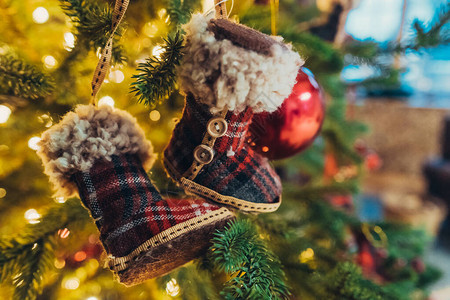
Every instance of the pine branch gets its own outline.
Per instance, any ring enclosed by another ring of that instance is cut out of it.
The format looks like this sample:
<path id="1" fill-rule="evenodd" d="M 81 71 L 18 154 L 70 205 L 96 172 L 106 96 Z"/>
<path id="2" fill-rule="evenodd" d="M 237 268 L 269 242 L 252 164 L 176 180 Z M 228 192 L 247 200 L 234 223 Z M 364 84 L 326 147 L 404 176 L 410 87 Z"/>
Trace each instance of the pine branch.
<path id="1" fill-rule="evenodd" d="M 16 58 L 10 55 L 3 56 L 0 56 L 0 94 L 2 94 L 34 100 L 40 98 L 47 96 L 54 90 L 54 83 L 53 79 L 33 66 L 26 63 L 22 60 Z"/>
<path id="2" fill-rule="evenodd" d="M 325 239 L 333 240 L 334 245 L 338 247 L 344 247 L 346 232 L 346 228 L 353 227 L 359 228 L 361 226 L 361 222 L 356 217 L 351 215 L 346 212 L 334 207 L 328 203 L 323 201 L 315 201 L 317 202 L 312 202 L 308 209 L 307 213 L 302 220 L 305 225 L 309 227 L 309 234 L 312 240 Z"/>
<path id="3" fill-rule="evenodd" d="M 69 199 L 63 204 L 50 208 L 37 224 L 28 224 L 19 236 L 11 239 L 5 238 L 0 239 L 0 283 L 10 279 L 15 287 L 14 297 L 21 300 L 26 299 L 35 299 L 41 289 L 42 281 L 46 273 L 52 266 L 56 243 L 55 236 L 58 230 L 71 225 L 71 229 L 81 228 L 86 224 L 89 219 L 88 213 L 80 204 L 78 199 Z"/>
<path id="4" fill-rule="evenodd" d="M 135 96 L 139 97 L 138 102 L 143 102 L 150 107 L 154 107 L 158 101 L 170 95 L 175 88 L 176 82 L 176 67 L 179 65 L 183 55 L 183 37 L 179 31 L 175 35 L 170 35 L 164 40 L 165 44 L 163 46 L 164 51 L 159 58 L 155 57 L 148 58 L 146 62 L 139 64 L 137 71 L 141 73 L 132 76 L 136 79 L 131 85 L 131 92 L 135 93 Z"/>
<path id="5" fill-rule="evenodd" d="M 74 25 L 74 34 L 76 38 L 77 45 L 81 45 L 87 49 L 94 51 L 104 47 L 111 33 L 112 16 L 113 12 L 109 5 L 103 5 L 96 1 L 88 0 L 60 0 L 61 7 L 66 15 L 70 18 Z M 113 62 L 118 63 L 122 63 L 125 59 L 122 47 L 116 43 L 123 32 L 123 25 L 119 25 L 119 26 L 115 33 L 115 41 L 113 44 Z"/>
<path id="6" fill-rule="evenodd" d="M 333 47 L 333 45 L 323 40 L 318 37 L 306 32 L 296 32 L 291 29 L 287 29 L 279 33 L 288 41 L 292 43 L 301 56 L 305 61 L 305 66 L 313 71 L 313 73 L 317 75 L 323 73 L 337 73 L 341 71 L 343 67 L 343 56 L 341 52 Z"/>
<path id="7" fill-rule="evenodd" d="M 285 277 L 281 264 L 278 259 L 267 247 L 263 240 L 261 240 L 257 231 L 250 221 L 246 220 L 239 220 L 229 225 L 224 231 L 218 232 L 212 240 L 213 245 L 211 246 L 209 254 L 209 259 L 215 266 L 217 270 L 222 271 L 233 277 L 227 282 L 225 287 L 221 294 L 226 299 L 287 299 L 290 293 L 284 281 Z"/>
<path id="8" fill-rule="evenodd" d="M 41 239 L 34 244 L 32 248 L 28 248 L 24 253 L 28 263 L 22 266 L 21 272 L 14 276 L 13 281 L 15 288 L 13 298 L 16 299 L 34 299 L 41 291 L 41 283 L 45 275 L 52 265 L 54 260 L 54 241 L 51 239 Z"/>
<path id="9" fill-rule="evenodd" d="M 359 190 L 359 182 L 356 180 L 349 180 L 344 182 L 336 182 L 329 185 L 309 185 L 299 188 L 297 186 L 293 186 L 287 185 L 285 189 L 286 196 L 290 198 L 299 199 L 299 201 L 311 201 L 320 200 L 324 198 L 325 196 L 330 195 L 343 194 L 341 195 L 352 194 L 356 194 Z"/>
<path id="10" fill-rule="evenodd" d="M 430 241 L 430 238 L 423 229 L 414 229 L 407 225 L 402 224 L 388 223 L 376 224 L 381 227 L 387 236 L 389 241 L 388 248 L 388 252 L 393 256 L 397 258 L 402 258 L 406 260 L 410 260 L 418 256 L 424 255 L 426 248 Z"/>
<path id="11" fill-rule="evenodd" d="M 169 0 L 167 6 L 167 12 L 170 18 L 170 24 L 173 28 L 172 29 L 178 28 L 182 25 L 187 23 L 190 19 L 193 12 L 197 9 L 201 9 L 201 1 L 197 0 L 183 0 L 185 1 L 177 0 Z"/>
<path id="12" fill-rule="evenodd" d="M 401 54 L 408 50 L 418 51 L 423 48 L 430 48 L 450 43 L 450 35 L 448 29 L 446 27 L 450 20 L 450 3 L 445 6 L 442 7 L 436 21 L 430 26 L 418 20 L 414 21 L 412 26 L 415 33 L 412 39 L 404 43 L 400 44 L 396 42 L 392 42 L 386 45 L 382 46 L 374 42 L 362 41 L 354 41 L 343 48 L 344 52 L 351 55 L 346 63 L 361 64 L 367 64 L 381 69 L 382 70 L 388 68 L 385 64 L 386 59 L 380 60 L 380 56 L 388 55 Z"/>
<path id="13" fill-rule="evenodd" d="M 427 28 L 428 26 L 424 25 L 424 23 L 418 20 L 414 20 L 413 27 L 416 32 L 416 37 L 412 44 L 406 46 L 410 49 L 417 50 L 421 48 L 428 48 L 435 47 L 442 44 L 448 44 L 450 41 L 450 35 L 448 30 L 443 32 L 443 30 L 450 20 L 450 3 L 448 3 L 446 7 L 442 6 L 439 14 L 437 18 L 438 19 L 431 27 Z"/>
<path id="14" fill-rule="evenodd" d="M 191 265 L 177 269 L 169 274 L 157 279 L 158 284 L 162 290 L 166 289 L 168 283 L 175 279 L 180 288 L 180 293 L 179 298 L 183 300 L 201 300 L 205 299 L 214 300 L 218 300 L 219 298 L 213 286 L 212 278 L 210 273 L 197 267 L 195 264 L 191 264 Z"/>
<path id="15" fill-rule="evenodd" d="M 391 300 L 398 299 L 384 291 L 382 287 L 366 279 L 362 276 L 361 272 L 357 266 L 349 262 L 338 264 L 336 268 L 321 280 L 323 284 L 323 291 L 322 299 L 339 300 L 339 299 L 358 300 Z"/>
<path id="16" fill-rule="evenodd" d="M 342 158 L 349 159 L 355 163 L 358 164 L 362 162 L 362 158 L 354 149 L 354 142 L 357 137 L 366 132 L 368 129 L 366 125 L 360 122 L 347 120 L 346 115 L 346 98 L 335 98 L 328 106 L 321 134 L 332 146 L 334 150 L 334 153 L 338 154 Z"/>

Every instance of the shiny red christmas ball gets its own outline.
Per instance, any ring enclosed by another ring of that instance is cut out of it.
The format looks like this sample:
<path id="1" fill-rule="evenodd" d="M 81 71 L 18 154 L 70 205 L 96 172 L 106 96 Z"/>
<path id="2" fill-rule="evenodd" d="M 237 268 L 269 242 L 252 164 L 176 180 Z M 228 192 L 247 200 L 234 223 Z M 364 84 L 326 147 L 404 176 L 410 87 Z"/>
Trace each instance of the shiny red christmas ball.
<path id="1" fill-rule="evenodd" d="M 255 114 L 249 132 L 249 141 L 254 150 L 271 159 L 283 159 L 294 155 L 307 148 L 314 140 L 319 133 L 323 122 L 325 113 L 323 96 L 318 85 L 312 73 L 307 68 L 301 68 L 298 73 L 297 78 L 297 82 L 294 86 L 293 90 L 289 97 L 285 99 L 281 107 L 276 111 L 272 113 L 265 113 Z"/>

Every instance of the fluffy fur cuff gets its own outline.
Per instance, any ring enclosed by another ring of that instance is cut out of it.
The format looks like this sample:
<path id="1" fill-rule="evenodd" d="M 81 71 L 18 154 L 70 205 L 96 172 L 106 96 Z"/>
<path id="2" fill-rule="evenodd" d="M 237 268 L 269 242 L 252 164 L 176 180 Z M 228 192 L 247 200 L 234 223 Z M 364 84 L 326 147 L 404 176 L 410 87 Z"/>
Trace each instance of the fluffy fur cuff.
<path id="1" fill-rule="evenodd" d="M 227 109 L 232 111 L 241 112 L 248 106 L 252 107 L 254 112 L 275 111 L 292 91 L 298 71 L 303 62 L 298 53 L 291 51 L 289 47 L 275 43 L 270 48 L 268 53 L 262 54 L 239 46 L 226 39 L 217 39 L 208 26 L 211 19 L 200 14 L 195 14 L 189 23 L 184 26 L 187 38 L 186 47 L 186 52 L 179 70 L 181 86 L 184 93 L 192 93 L 197 100 L 208 105 L 212 113 Z"/>
<path id="2" fill-rule="evenodd" d="M 39 145 L 38 155 L 43 160 L 44 171 L 49 177 L 51 182 L 57 190 L 56 195 L 61 196 L 71 196 L 77 192 L 76 184 L 71 181 L 71 175 L 79 171 L 88 171 L 96 161 L 103 160 L 110 161 L 113 155 L 127 154 L 138 154 L 147 171 L 152 165 L 155 157 L 151 143 L 146 139 L 143 131 L 138 125 L 136 119 L 126 112 L 106 105 L 95 107 L 91 105 L 78 105 L 74 112 L 67 113 L 59 123 L 43 133 Z"/>

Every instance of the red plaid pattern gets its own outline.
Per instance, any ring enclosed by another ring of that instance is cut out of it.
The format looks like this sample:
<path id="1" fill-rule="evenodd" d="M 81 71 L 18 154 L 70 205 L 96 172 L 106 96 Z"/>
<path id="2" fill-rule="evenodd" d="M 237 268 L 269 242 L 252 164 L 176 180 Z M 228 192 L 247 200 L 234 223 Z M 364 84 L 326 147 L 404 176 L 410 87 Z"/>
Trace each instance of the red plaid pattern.
<path id="1" fill-rule="evenodd" d="M 79 189 L 79 193 L 83 203 L 90 211 L 95 220 L 101 234 L 101 239 L 107 252 L 118 258 L 127 255 L 152 237 L 176 225 L 220 208 L 200 199 L 192 200 L 177 200 L 171 199 L 163 200 L 160 195 L 147 176 L 137 155 L 113 156 L 112 161 L 99 161 L 87 172 L 80 172 L 73 175 Z"/>
<path id="2" fill-rule="evenodd" d="M 248 147 L 244 147 L 233 156 L 222 155 L 201 171 L 197 176 L 194 181 L 223 195 L 229 196 L 255 203 L 274 203 L 278 202 L 282 191 L 281 181 L 275 171 L 269 164 L 267 158 L 263 157 Z"/>
<path id="3" fill-rule="evenodd" d="M 244 112 L 237 114 L 232 113 L 234 112 L 228 112 L 225 118 L 228 124 L 228 129 L 225 135 L 217 139 L 214 145 L 214 149 L 217 153 L 221 153 L 230 151 L 230 150 L 236 153 L 240 151 L 244 147 L 246 139 L 244 138 L 246 137 L 253 113 L 251 108 L 247 108 Z"/>
<path id="4" fill-rule="evenodd" d="M 249 148 L 246 142 L 246 136 L 253 114 L 251 107 L 238 114 L 229 111 L 225 117 L 228 124 L 228 129 L 225 135 L 216 139 L 213 149 L 215 153 L 213 161 L 209 164 L 205 165 L 193 181 L 222 195 L 229 196 L 255 203 L 279 203 L 282 189 L 279 177 L 270 165 L 268 160 Z M 208 106 L 197 102 L 192 95 L 187 95 L 182 118 L 175 128 L 171 139 L 164 152 L 165 158 L 180 175 L 184 174 L 189 168 L 193 162 L 193 151 L 202 141 L 208 121 L 213 117 Z"/>
<path id="5" fill-rule="evenodd" d="M 171 140 L 166 148 L 164 152 L 165 156 L 174 166 L 181 175 L 191 166 L 193 159 L 192 150 L 201 143 L 208 122 L 212 116 L 207 106 L 199 103 L 189 94 L 186 98 L 186 104 L 184 109 L 182 118 L 175 128 Z M 225 118 L 228 124 L 228 130 L 224 136 L 216 139 L 214 146 L 214 150 L 218 153 L 226 153 L 229 151 L 238 152 L 245 146 L 245 138 L 249 128 L 253 114 L 250 107 L 243 112 L 239 114 L 228 112 Z"/>

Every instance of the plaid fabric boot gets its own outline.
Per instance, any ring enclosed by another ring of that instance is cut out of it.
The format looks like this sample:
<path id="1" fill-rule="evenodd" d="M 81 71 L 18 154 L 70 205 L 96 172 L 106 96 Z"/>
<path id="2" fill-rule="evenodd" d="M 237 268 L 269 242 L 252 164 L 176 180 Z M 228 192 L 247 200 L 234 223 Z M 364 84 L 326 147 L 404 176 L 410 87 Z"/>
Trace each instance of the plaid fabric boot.
<path id="1" fill-rule="evenodd" d="M 154 159 L 150 142 L 146 140 L 144 134 L 132 116 L 123 111 L 106 106 L 98 108 L 91 106 L 78 106 L 74 112 L 69 112 L 60 123 L 43 133 L 38 154 L 42 158 L 46 173 L 57 189 L 57 196 L 69 196 L 78 192 L 83 203 L 90 212 L 100 232 L 100 238 L 109 257 L 108 266 L 118 275 L 119 281 L 127 285 L 137 284 L 147 279 L 163 275 L 206 252 L 215 229 L 222 228 L 232 217 L 231 212 L 200 199 L 163 199 L 149 179 L 145 170 L 150 168 Z"/>
<path id="2" fill-rule="evenodd" d="M 186 103 L 181 120 L 176 126 L 171 139 L 164 152 L 163 161 L 168 174 L 187 191 L 218 203 L 234 207 L 247 212 L 268 212 L 275 211 L 281 203 L 281 182 L 267 159 L 252 150 L 246 143 L 246 137 L 254 112 L 275 111 L 291 92 L 298 70 L 302 63 L 300 57 L 277 38 L 268 36 L 249 28 L 225 19 L 210 19 L 201 15 L 194 15 L 191 21 L 185 26 L 186 36 L 186 52 L 179 70 L 182 90 L 186 93 Z"/>

